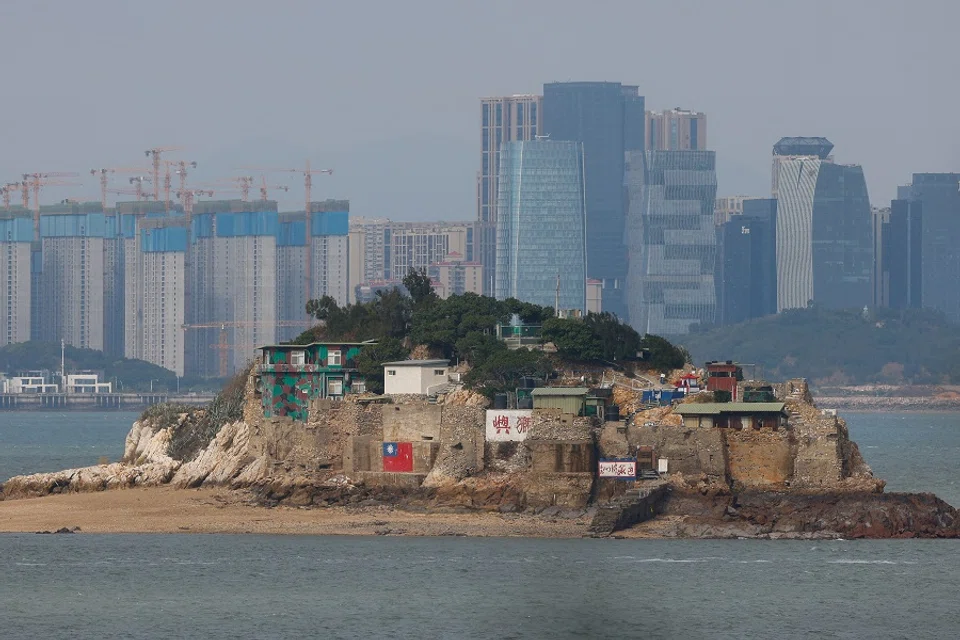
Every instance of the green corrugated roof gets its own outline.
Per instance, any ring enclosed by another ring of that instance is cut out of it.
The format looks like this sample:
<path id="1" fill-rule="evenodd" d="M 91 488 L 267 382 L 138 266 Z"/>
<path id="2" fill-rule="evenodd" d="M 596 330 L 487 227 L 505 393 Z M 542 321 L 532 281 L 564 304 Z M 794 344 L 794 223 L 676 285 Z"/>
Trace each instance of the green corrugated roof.
<path id="1" fill-rule="evenodd" d="M 679 414 L 684 415 L 718 415 L 722 413 L 759 413 L 784 412 L 784 403 L 779 402 L 769 403 L 748 403 L 740 402 L 738 403 L 688 403 L 677 406 L 674 411 Z"/>
<path id="2" fill-rule="evenodd" d="M 537 388 L 533 389 L 532 394 L 534 396 L 578 396 L 585 395 L 590 391 L 586 388 L 573 388 L 554 387 L 550 388 Z"/>

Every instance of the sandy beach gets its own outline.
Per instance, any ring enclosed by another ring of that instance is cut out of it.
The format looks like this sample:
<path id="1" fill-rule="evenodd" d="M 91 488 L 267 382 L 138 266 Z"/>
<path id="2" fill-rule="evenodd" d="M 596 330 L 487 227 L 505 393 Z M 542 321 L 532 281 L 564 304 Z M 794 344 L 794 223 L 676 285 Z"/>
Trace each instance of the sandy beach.
<path id="1" fill-rule="evenodd" d="M 218 489 L 184 490 L 162 487 L 53 495 L 37 498 L 0 501 L 0 533 L 31 533 L 78 527 L 82 533 L 202 533 L 324 535 L 412 535 L 423 536 L 464 535 L 471 536 L 580 537 L 587 534 L 590 518 L 569 519 L 530 515 L 481 512 L 459 513 L 421 513 L 384 506 L 312 508 L 280 507 L 270 508 L 251 505 L 245 493 Z"/>

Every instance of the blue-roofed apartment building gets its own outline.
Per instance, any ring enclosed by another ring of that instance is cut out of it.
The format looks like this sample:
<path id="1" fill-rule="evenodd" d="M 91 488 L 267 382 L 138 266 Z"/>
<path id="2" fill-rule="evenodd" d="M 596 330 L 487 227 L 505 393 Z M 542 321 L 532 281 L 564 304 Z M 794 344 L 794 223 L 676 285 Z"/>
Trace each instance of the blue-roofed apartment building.
<path id="1" fill-rule="evenodd" d="M 0 214 L 0 346 L 31 340 L 31 247 L 33 239 L 33 220 L 29 211 L 22 209 L 18 211 Z"/>
<path id="2" fill-rule="evenodd" d="M 112 331 L 120 331 L 121 327 L 105 322 L 106 289 L 113 291 L 116 284 L 103 269 L 107 247 L 117 238 L 116 225 L 110 224 L 99 203 L 69 203 L 41 208 L 39 231 L 41 255 L 40 259 L 39 288 L 42 293 L 35 308 L 39 317 L 38 338 L 45 341 L 58 342 L 62 339 L 68 344 L 76 347 L 102 350 L 106 347 L 105 335 Z"/>
<path id="3" fill-rule="evenodd" d="M 349 200 L 328 200 L 311 203 L 309 247 L 310 254 L 309 269 L 311 274 L 308 291 L 304 275 L 308 269 L 306 223 L 304 212 L 279 213 L 277 239 L 277 312 L 281 325 L 278 329 L 278 340 L 290 341 L 312 323 L 305 310 L 306 301 L 328 295 L 332 297 L 342 306 L 349 302 L 350 285 L 348 273 L 349 261 Z"/>

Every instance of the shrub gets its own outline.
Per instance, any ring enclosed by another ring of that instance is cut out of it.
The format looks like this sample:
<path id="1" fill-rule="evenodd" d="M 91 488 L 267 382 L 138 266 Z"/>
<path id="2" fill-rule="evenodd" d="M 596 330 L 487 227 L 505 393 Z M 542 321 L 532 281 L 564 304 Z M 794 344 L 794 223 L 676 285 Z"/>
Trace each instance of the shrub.
<path id="1" fill-rule="evenodd" d="M 168 455 L 178 461 L 186 462 L 195 458 L 213 439 L 225 424 L 240 420 L 243 416 L 243 407 L 245 399 L 246 385 L 252 366 L 247 368 L 233 377 L 204 410 L 193 413 L 188 419 L 174 431 L 168 446 Z"/>

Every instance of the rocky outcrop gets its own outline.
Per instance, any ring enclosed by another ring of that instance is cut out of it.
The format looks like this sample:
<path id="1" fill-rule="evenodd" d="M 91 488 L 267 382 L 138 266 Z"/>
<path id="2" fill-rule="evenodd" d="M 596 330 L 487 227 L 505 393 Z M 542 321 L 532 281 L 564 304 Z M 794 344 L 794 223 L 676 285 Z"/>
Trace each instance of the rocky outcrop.
<path id="1" fill-rule="evenodd" d="M 697 492 L 673 490 L 664 504 L 662 520 L 648 523 L 637 528 L 658 536 L 692 538 L 715 538 L 758 537 L 812 539 L 859 538 L 907 538 L 960 537 L 960 512 L 932 494 L 887 494 L 854 491 L 792 492 L 749 491 L 730 495 L 707 495 Z"/>
<path id="2" fill-rule="evenodd" d="M 883 494 L 883 481 L 875 478 L 849 435 L 846 424 L 833 412 L 815 408 L 804 381 L 791 381 L 777 388 L 790 414 L 786 426 L 736 429 L 688 425 L 669 407 L 643 408 L 633 391 L 613 390 L 618 402 L 630 409 L 628 421 L 609 423 L 550 410 L 537 410 L 526 425 L 525 440 L 486 442 L 484 397 L 460 388 L 430 401 L 421 397 L 352 396 L 342 401 L 313 400 L 306 422 L 264 417 L 254 385 L 248 380 L 242 419 L 227 422 L 194 454 L 182 454 L 186 461 L 171 458 L 172 442 L 194 434 L 198 414 L 177 414 L 177 407 L 149 411 L 129 430 L 122 462 L 54 473 L 15 477 L 3 485 L 1 497 L 9 499 L 61 493 L 168 484 L 178 488 L 223 487 L 248 490 L 262 503 L 309 507 L 336 505 L 385 505 L 420 510 L 443 509 L 566 514 L 572 517 L 595 513 L 594 535 L 604 535 L 646 519 L 631 530 L 669 537 L 960 537 L 960 518 L 954 509 L 930 494 Z M 631 456 L 639 446 L 652 446 L 658 456 L 669 459 L 670 472 L 655 492 L 638 491 L 633 483 L 596 479 L 597 458 Z M 384 441 L 412 443 L 414 460 L 412 473 L 384 473 L 380 450 Z"/>

